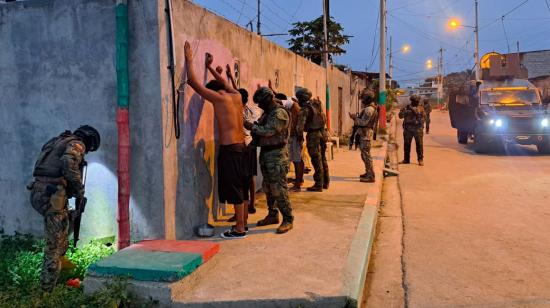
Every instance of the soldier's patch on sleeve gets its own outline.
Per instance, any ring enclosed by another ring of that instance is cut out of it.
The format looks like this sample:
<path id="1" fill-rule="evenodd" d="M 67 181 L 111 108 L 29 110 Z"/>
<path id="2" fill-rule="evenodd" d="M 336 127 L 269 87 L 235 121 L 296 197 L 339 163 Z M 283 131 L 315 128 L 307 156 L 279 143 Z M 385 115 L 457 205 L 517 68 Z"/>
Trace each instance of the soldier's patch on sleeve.
<path id="1" fill-rule="evenodd" d="M 283 121 L 288 121 L 288 114 L 285 110 L 281 109 L 279 109 L 276 114 L 276 118 Z"/>

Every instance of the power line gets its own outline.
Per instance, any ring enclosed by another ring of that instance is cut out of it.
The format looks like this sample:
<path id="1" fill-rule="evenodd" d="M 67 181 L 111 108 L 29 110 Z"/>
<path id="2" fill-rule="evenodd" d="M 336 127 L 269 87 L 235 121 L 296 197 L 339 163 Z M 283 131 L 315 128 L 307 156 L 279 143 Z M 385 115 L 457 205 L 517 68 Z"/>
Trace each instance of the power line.
<path id="1" fill-rule="evenodd" d="M 366 71 L 367 71 L 371 68 L 375 61 L 376 57 L 377 56 L 379 52 L 379 48 L 376 48 L 377 35 L 378 31 L 378 26 L 380 15 L 381 14 L 377 14 L 377 17 L 376 22 L 374 27 L 375 31 L 374 34 L 372 47 L 371 52 L 371 61 L 369 65 L 367 66 Z M 375 47 L 376 49 L 376 56 L 375 53 Z"/>
<path id="2" fill-rule="evenodd" d="M 526 4 L 529 0 L 525 0 L 525 1 L 521 3 L 504 14 L 500 17 L 485 25 L 480 27 L 480 29 L 486 28 L 487 27 L 497 22 L 502 18 L 506 17 L 507 16 L 522 6 Z"/>

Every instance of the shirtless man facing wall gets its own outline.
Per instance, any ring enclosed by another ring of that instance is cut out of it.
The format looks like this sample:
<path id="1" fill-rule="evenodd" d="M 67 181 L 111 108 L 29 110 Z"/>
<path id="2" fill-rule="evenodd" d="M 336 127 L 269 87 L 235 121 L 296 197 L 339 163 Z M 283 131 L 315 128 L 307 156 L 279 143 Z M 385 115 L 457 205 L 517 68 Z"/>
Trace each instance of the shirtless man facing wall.
<path id="1" fill-rule="evenodd" d="M 220 145 L 218 159 L 218 188 L 219 202 L 234 204 L 236 216 L 236 225 L 220 235 L 225 238 L 246 238 L 245 223 L 245 212 L 243 201 L 243 186 L 245 175 L 243 171 L 243 154 L 245 149 L 243 127 L 243 107 L 240 93 L 232 88 L 211 66 L 214 58 L 210 55 L 206 56 L 206 66 L 216 79 L 209 81 L 206 85 L 202 85 L 195 73 L 193 65 L 193 54 L 190 44 L 186 41 L 184 47 L 187 70 L 188 84 L 202 97 L 213 104 L 215 116 L 218 124 Z"/>

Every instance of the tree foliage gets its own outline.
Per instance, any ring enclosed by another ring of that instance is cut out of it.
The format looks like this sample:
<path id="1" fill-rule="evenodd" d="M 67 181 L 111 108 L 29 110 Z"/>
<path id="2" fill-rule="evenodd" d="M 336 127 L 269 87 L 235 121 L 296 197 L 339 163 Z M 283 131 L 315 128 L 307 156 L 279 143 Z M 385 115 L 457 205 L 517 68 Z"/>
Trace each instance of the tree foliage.
<path id="1" fill-rule="evenodd" d="M 293 29 L 289 30 L 289 34 L 293 37 L 288 42 L 290 46 L 290 50 L 306 58 L 310 59 L 313 63 L 321 64 L 323 60 L 323 44 L 324 40 L 323 15 L 311 21 L 293 23 Z M 342 46 L 349 43 L 350 36 L 343 34 L 343 28 L 341 24 L 336 22 L 331 16 L 328 22 L 328 39 L 329 61 L 332 61 L 331 53 L 338 55 L 346 53 Z"/>

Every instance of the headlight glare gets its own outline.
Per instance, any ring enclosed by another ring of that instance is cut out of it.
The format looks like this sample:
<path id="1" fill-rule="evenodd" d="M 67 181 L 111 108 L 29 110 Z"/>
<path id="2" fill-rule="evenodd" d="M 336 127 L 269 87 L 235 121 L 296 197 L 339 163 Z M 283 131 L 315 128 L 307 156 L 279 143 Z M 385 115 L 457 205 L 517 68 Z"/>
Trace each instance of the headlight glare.
<path id="1" fill-rule="evenodd" d="M 495 122 L 495 126 L 498 127 L 502 127 L 503 123 L 504 122 L 500 119 L 497 119 Z"/>
<path id="2" fill-rule="evenodd" d="M 545 119 L 542 119 L 541 122 L 541 126 L 544 127 L 548 127 L 549 123 L 549 121 L 546 117 Z"/>

